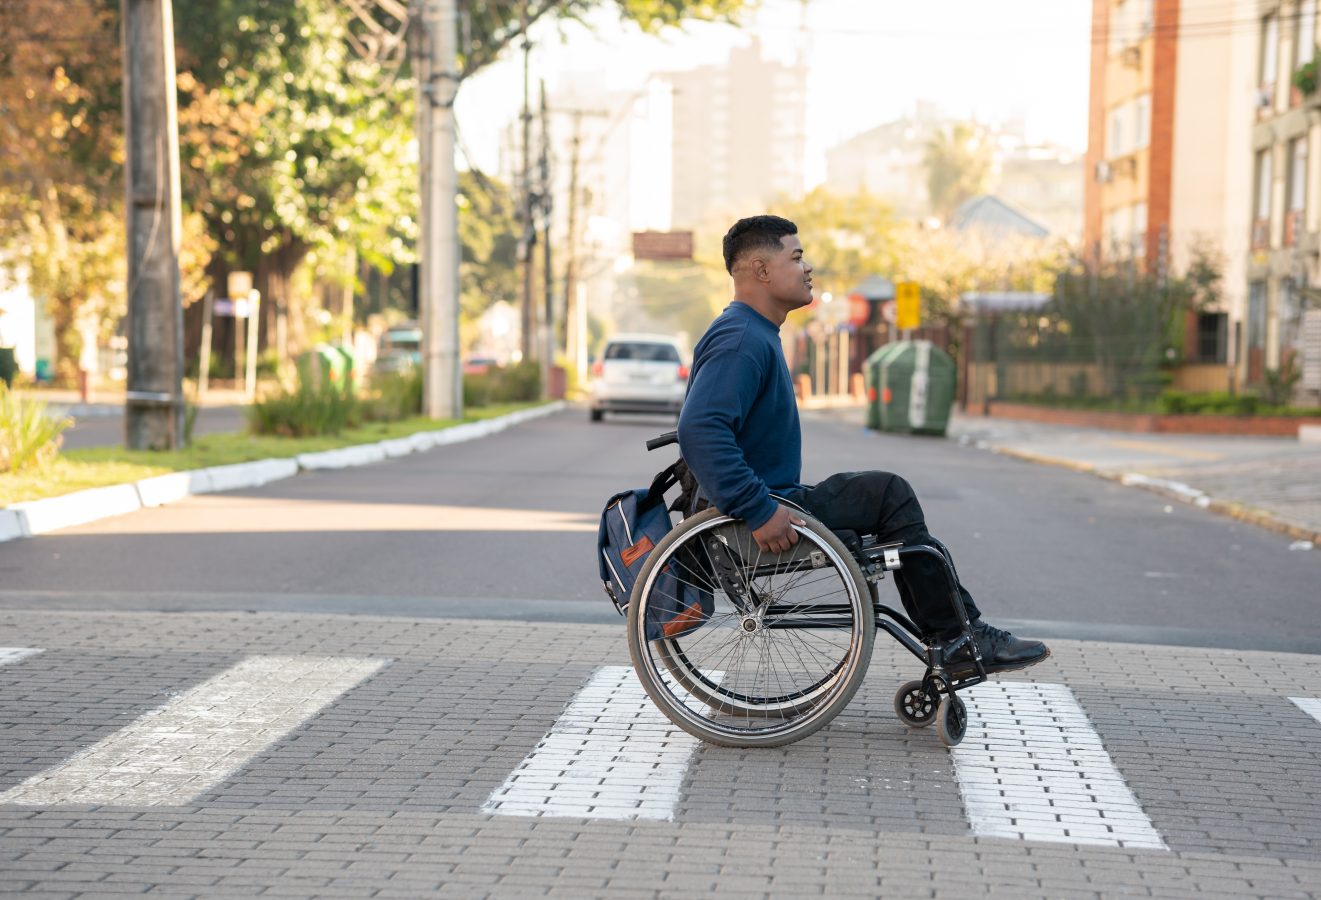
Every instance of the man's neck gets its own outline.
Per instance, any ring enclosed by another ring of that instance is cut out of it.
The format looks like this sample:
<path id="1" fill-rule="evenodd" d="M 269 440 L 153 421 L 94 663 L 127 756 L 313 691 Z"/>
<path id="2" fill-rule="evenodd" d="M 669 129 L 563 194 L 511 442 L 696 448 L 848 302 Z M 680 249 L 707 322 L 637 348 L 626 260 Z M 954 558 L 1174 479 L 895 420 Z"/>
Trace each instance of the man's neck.
<path id="1" fill-rule="evenodd" d="M 784 323 L 788 313 L 771 302 L 767 298 L 761 297 L 750 298 L 736 293 L 733 299 L 749 307 L 768 320 L 778 328 Z"/>

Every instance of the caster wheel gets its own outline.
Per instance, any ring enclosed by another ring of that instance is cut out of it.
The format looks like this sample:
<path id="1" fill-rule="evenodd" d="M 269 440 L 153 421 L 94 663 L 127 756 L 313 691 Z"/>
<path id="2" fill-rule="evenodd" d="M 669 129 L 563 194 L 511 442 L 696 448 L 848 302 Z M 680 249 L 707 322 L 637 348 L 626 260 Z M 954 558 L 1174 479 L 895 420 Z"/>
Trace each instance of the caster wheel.
<path id="1" fill-rule="evenodd" d="M 941 701 L 937 715 L 937 733 L 942 743 L 947 747 L 954 747 L 961 742 L 966 732 L 967 722 L 966 706 L 955 694 L 948 694 Z"/>
<path id="2" fill-rule="evenodd" d="M 928 692 L 923 682 L 914 680 L 903 684 L 894 696 L 894 709 L 899 719 L 910 727 L 924 727 L 934 723 L 940 695 Z"/>

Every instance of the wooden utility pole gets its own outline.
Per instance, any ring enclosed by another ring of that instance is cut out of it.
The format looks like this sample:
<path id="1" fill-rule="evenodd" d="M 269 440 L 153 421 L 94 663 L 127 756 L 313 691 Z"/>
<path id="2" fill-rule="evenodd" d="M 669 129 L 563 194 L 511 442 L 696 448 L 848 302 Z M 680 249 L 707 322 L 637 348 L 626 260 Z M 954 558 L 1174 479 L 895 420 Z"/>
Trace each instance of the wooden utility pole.
<path id="1" fill-rule="evenodd" d="M 538 215 L 540 219 L 544 274 L 544 311 L 541 324 L 542 347 L 541 356 L 542 391 L 547 397 L 551 395 L 550 373 L 554 364 L 556 338 L 554 328 L 554 284 L 551 235 L 553 203 L 552 199 L 549 114 L 544 79 L 540 86 L 540 116 L 541 138 L 539 166 L 539 188 L 537 196 Z"/>
<path id="2" fill-rule="evenodd" d="M 128 286 L 128 346 L 125 439 L 128 449 L 178 450 L 184 441 L 183 356 L 183 322 L 178 263 L 181 230 L 179 162 L 172 11 L 171 0 L 122 0 L 126 161 Z"/>
<path id="3" fill-rule="evenodd" d="M 418 29 L 416 70 L 418 74 L 417 131 L 420 152 L 421 234 L 419 306 L 424 336 L 423 359 L 423 412 L 430 418 L 462 418 L 463 412 L 458 323 L 459 295 L 459 252 L 456 198 L 457 175 L 454 163 L 455 138 L 453 104 L 457 89 L 457 16 L 455 0 L 413 0 Z"/>

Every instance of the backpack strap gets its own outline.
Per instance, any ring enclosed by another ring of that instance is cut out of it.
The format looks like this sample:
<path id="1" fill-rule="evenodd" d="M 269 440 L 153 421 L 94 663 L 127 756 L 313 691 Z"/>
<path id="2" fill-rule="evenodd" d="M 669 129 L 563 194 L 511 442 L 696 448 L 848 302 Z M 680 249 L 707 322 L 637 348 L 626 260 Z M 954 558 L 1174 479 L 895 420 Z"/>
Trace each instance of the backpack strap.
<path id="1" fill-rule="evenodd" d="M 639 502 L 638 507 L 641 511 L 664 501 L 664 493 L 671 487 L 679 482 L 681 465 L 686 470 L 683 461 L 680 459 L 655 475 L 644 499 Z"/>

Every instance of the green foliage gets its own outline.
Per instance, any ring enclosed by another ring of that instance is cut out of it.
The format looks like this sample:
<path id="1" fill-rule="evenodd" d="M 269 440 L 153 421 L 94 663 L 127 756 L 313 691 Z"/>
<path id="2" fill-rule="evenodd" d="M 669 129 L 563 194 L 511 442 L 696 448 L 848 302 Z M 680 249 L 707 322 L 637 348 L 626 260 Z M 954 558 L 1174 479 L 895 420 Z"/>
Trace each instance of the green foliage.
<path id="1" fill-rule="evenodd" d="M 310 367 L 302 366 L 297 385 L 293 390 L 284 389 L 253 404 L 248 411 L 249 432 L 259 435 L 277 435 L 287 437 L 308 437 L 340 434 L 344 429 L 358 426 L 364 420 L 361 404 L 353 390 L 311 371 Z"/>
<path id="2" fill-rule="evenodd" d="M 924 154 L 929 200 L 932 213 L 947 223 L 955 211 L 966 200 L 986 192 L 990 181 L 992 166 L 992 148 L 988 138 L 979 127 L 969 123 L 957 123 L 947 130 L 941 130 L 928 142 Z"/>
<path id="3" fill-rule="evenodd" d="M 1283 405 L 1288 403 L 1296 386 L 1302 377 L 1302 372 L 1298 365 L 1295 355 L 1289 353 L 1279 368 L 1269 368 L 1264 371 L 1263 398 L 1266 403 L 1272 405 Z"/>
<path id="4" fill-rule="evenodd" d="M 1318 86 L 1317 63 L 1316 56 L 1294 71 L 1291 82 L 1304 96 L 1310 96 L 1316 92 Z M 1317 47 L 1316 53 L 1321 55 L 1321 47 Z"/>
<path id="5" fill-rule="evenodd" d="M 516 221 L 515 199 L 509 187 L 500 181 L 472 171 L 459 173 L 458 206 L 458 226 L 461 249 L 460 279 L 461 293 L 461 316 L 466 324 L 472 324 L 493 304 L 501 300 L 517 305 L 521 287 L 517 250 L 519 228 Z"/>
<path id="6" fill-rule="evenodd" d="M 1261 404 L 1259 398 L 1252 394 L 1233 394 L 1226 392 L 1197 393 L 1172 390 L 1166 390 L 1159 395 L 1158 404 L 1160 411 L 1169 414 L 1213 414 L 1246 416 L 1255 414 Z"/>
<path id="7" fill-rule="evenodd" d="M 363 420 L 384 422 L 401 420 L 420 415 L 422 410 L 423 378 L 421 367 L 413 367 L 406 371 L 376 375 L 372 378 L 369 392 L 363 402 Z"/>
<path id="8" fill-rule="evenodd" d="M 45 403 L 21 399 L 0 383 L 0 473 L 15 473 L 28 469 L 43 469 L 57 456 L 62 439 L 61 434 L 74 423 L 68 418 L 55 419 L 48 416 Z"/>
<path id="9" fill-rule="evenodd" d="M 463 379 L 463 400 L 465 408 L 477 408 L 500 403 L 530 402 L 540 397 L 542 389 L 539 363 L 535 361 L 524 361 L 510 366 L 490 368 L 486 373 L 465 375 Z"/>
<path id="10" fill-rule="evenodd" d="M 895 272 L 903 259 L 898 238 L 900 228 L 888 203 L 865 192 L 835 194 L 819 186 L 798 201 L 777 204 L 773 211 L 795 222 L 808 259 L 815 268 L 814 283 L 818 292 L 830 292 L 842 298 L 863 280 L 874 275 L 888 275 Z"/>

